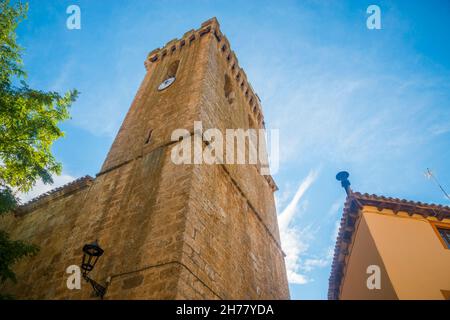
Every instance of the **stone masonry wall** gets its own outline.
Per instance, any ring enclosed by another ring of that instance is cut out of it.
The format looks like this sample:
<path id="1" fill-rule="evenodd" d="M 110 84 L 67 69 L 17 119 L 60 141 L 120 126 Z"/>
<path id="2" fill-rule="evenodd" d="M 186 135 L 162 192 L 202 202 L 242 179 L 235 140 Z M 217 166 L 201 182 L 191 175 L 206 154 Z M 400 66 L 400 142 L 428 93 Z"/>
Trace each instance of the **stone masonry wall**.
<path id="1" fill-rule="evenodd" d="M 71 195 L 50 201 L 41 207 L 20 217 L 7 216 L 2 223 L 15 239 L 24 239 L 39 245 L 41 250 L 36 257 L 20 261 L 15 268 L 18 275 L 18 285 L 7 284 L 1 291 L 10 293 L 19 298 L 48 299 L 82 299 L 91 297 L 91 288 L 84 282 L 81 290 L 68 290 L 66 286 L 67 275 L 65 271 L 70 264 L 80 265 L 82 254 L 81 248 L 84 244 L 97 239 L 105 251 L 92 274 L 93 278 L 100 282 L 104 282 L 108 276 L 113 278 L 106 298 L 111 299 L 153 298 L 164 299 L 175 299 L 183 235 L 187 196 L 190 189 L 191 171 L 187 167 L 175 166 L 170 160 L 168 148 L 159 148 L 143 157 L 97 177 L 91 186 Z"/>

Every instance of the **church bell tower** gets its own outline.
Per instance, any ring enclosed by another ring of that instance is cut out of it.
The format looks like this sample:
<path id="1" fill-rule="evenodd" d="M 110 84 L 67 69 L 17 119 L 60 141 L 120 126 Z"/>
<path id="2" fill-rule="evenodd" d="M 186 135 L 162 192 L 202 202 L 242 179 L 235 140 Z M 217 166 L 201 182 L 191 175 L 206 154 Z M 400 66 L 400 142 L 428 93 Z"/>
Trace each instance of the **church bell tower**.
<path id="1" fill-rule="evenodd" d="M 273 193 L 277 188 L 271 177 L 261 175 L 257 165 L 200 164 L 176 165 L 171 160 L 171 151 L 179 142 L 170 140 L 173 130 L 185 128 L 194 136 L 193 121 L 201 121 L 204 128 L 217 128 L 224 131 L 229 128 L 265 128 L 260 103 L 227 40 L 220 30 L 218 21 L 214 18 L 203 23 L 200 29 L 186 32 L 181 39 L 170 40 L 163 48 L 152 51 L 145 62 L 147 73 L 97 178 L 104 187 L 112 184 L 111 179 L 123 184 L 120 195 L 108 195 L 113 199 L 109 205 L 117 204 L 117 209 L 104 209 L 117 232 L 102 230 L 106 237 L 102 244 L 122 243 L 123 249 L 130 253 L 129 257 L 104 273 L 122 274 L 113 279 L 108 294 L 110 298 L 213 299 L 289 299 L 283 252 L 281 248 Z M 120 239 L 112 240 L 117 235 L 122 235 Z"/>
<path id="2" fill-rule="evenodd" d="M 90 285 L 83 281 L 80 290 L 68 290 L 66 267 L 80 264 L 83 244 L 97 240 L 104 252 L 89 276 L 102 284 L 109 283 L 103 299 L 289 299 L 289 294 L 283 252 L 281 248 L 274 198 L 275 184 L 271 176 L 260 174 L 260 164 L 175 164 L 171 153 L 182 141 L 170 138 L 176 129 L 185 129 L 188 136 L 195 136 L 194 123 L 201 122 L 203 129 L 216 128 L 223 132 L 227 129 L 264 129 L 264 120 L 260 103 L 226 38 L 221 32 L 217 20 L 213 18 L 203 23 L 199 29 L 188 31 L 182 38 L 170 41 L 164 47 L 151 52 L 145 62 L 147 72 L 99 173 L 94 178 L 86 177 L 48 193 L 26 204 L 2 223 L 14 238 L 25 239 L 42 247 L 38 255 L 17 265 L 18 286 L 7 285 L 4 289 L 19 298 L 58 299 L 94 299 Z"/>

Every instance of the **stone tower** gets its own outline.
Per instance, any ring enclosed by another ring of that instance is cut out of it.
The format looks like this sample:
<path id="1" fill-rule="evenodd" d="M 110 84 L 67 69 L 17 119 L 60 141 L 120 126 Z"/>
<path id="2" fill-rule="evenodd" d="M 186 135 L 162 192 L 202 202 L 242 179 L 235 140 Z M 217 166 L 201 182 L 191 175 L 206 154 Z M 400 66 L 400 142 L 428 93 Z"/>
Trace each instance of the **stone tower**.
<path id="1" fill-rule="evenodd" d="M 91 298 L 91 287 L 83 281 L 81 290 L 67 290 L 65 269 L 70 265 L 80 263 L 82 245 L 97 239 L 105 252 L 92 272 L 92 277 L 101 282 L 110 277 L 111 281 L 104 299 L 288 299 L 289 295 L 283 254 L 280 243 L 273 193 L 277 188 L 271 177 L 260 174 L 258 165 L 200 164 L 175 165 L 171 159 L 171 150 L 180 142 L 170 140 L 174 129 L 185 128 L 194 136 L 193 121 L 202 121 L 204 128 L 232 129 L 264 128 L 264 123 L 259 99 L 252 89 L 227 40 L 221 33 L 217 20 L 213 18 L 203 23 L 200 29 L 187 32 L 181 39 L 168 42 L 163 48 L 152 51 L 145 62 L 147 73 L 100 171 L 95 178 L 85 177 L 33 200 L 0 222 L 14 237 L 37 243 L 42 249 L 37 256 L 17 264 L 18 284 L 13 286 L 9 284 L 0 289 L 24 298 Z"/>

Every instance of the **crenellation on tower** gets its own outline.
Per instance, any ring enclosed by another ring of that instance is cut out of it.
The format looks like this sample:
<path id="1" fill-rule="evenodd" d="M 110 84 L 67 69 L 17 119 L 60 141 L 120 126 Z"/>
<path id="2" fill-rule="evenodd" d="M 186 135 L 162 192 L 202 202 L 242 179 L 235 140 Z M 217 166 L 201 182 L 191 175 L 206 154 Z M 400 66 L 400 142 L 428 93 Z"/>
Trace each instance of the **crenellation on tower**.
<path id="1" fill-rule="evenodd" d="M 259 98 L 248 81 L 244 70 L 239 65 L 238 59 L 234 51 L 232 51 L 227 37 L 223 35 L 220 29 L 220 25 L 215 17 L 204 22 L 199 29 L 187 31 L 181 39 L 174 39 L 168 42 L 164 47 L 155 49 L 149 53 L 145 63 L 146 69 L 149 70 L 149 66 L 162 60 L 167 56 L 168 52 L 174 52 L 184 47 L 186 43 L 190 44 L 199 39 L 207 34 L 211 34 L 216 40 L 218 49 L 222 52 L 227 61 L 234 79 L 237 84 L 237 86 L 244 95 L 249 105 L 249 111 L 259 128 L 265 128 L 264 118 Z"/>
<path id="2" fill-rule="evenodd" d="M 215 38 L 217 45 L 217 49 L 220 51 L 227 62 L 231 77 L 235 83 L 236 92 L 240 92 L 247 104 L 248 112 L 249 116 L 248 121 L 248 128 L 265 129 L 266 127 L 261 105 L 261 101 L 248 80 L 245 71 L 239 66 L 239 62 L 235 53 L 231 48 L 229 41 L 225 35 L 220 31 L 220 25 L 215 17 L 204 22 L 199 29 L 193 29 L 185 33 L 181 39 L 174 39 L 168 42 L 164 47 L 155 49 L 149 53 L 145 63 L 147 70 L 149 70 L 150 65 L 154 63 L 161 63 L 168 55 L 168 51 L 174 54 L 179 51 L 189 42 L 189 46 L 195 41 L 208 34 Z M 279 190 L 271 176 L 266 175 L 265 178 L 273 191 Z"/>

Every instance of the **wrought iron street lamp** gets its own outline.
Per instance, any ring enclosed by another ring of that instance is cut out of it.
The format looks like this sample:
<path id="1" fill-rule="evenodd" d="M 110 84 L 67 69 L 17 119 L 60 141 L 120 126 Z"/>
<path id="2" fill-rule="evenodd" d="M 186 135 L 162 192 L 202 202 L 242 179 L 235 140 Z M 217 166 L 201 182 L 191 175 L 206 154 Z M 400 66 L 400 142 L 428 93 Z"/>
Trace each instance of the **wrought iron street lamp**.
<path id="1" fill-rule="evenodd" d="M 83 247 L 83 255 L 81 267 L 82 271 L 83 277 L 88 283 L 90 283 L 94 291 L 95 295 L 103 299 L 103 297 L 106 293 L 107 287 L 109 283 L 108 279 L 105 287 L 101 285 L 89 277 L 88 275 L 94 268 L 99 258 L 103 255 L 104 251 L 99 245 L 97 241 L 89 244 L 85 244 Z"/>

